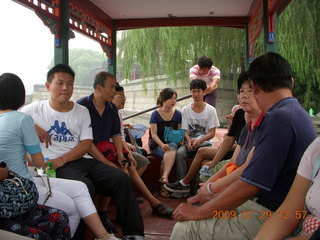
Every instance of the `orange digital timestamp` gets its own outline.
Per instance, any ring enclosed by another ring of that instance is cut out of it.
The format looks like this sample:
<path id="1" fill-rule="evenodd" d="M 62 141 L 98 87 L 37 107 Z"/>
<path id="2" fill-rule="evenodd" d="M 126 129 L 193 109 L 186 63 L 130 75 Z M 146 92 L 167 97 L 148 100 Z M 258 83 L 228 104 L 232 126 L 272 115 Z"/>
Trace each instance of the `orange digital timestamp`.
<path id="1" fill-rule="evenodd" d="M 269 210 L 253 211 L 255 210 L 240 211 L 230 210 L 224 211 L 220 210 L 222 211 L 215 211 L 211 212 L 213 213 L 212 219 L 232 219 L 236 218 L 249 219 L 258 218 L 263 220 L 267 220 L 277 215 L 280 219 L 284 219 L 285 220 L 290 218 L 293 217 L 297 219 L 303 219 L 307 216 L 307 211 L 303 210 L 292 213 L 289 211 L 285 210 L 281 210 L 274 212 Z"/>

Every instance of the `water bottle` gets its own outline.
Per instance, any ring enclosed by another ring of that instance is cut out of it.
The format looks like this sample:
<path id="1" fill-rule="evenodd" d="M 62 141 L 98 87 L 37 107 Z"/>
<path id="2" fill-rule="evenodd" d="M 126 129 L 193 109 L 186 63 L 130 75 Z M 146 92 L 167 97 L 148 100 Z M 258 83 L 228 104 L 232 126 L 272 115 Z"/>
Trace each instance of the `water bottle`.
<path id="1" fill-rule="evenodd" d="M 46 175 L 49 177 L 56 178 L 56 172 L 53 166 L 53 162 L 48 162 L 48 167 L 46 169 Z"/>
<path id="2" fill-rule="evenodd" d="M 309 110 L 309 114 L 312 118 L 314 115 L 313 114 L 314 112 L 312 108 L 310 108 Z"/>

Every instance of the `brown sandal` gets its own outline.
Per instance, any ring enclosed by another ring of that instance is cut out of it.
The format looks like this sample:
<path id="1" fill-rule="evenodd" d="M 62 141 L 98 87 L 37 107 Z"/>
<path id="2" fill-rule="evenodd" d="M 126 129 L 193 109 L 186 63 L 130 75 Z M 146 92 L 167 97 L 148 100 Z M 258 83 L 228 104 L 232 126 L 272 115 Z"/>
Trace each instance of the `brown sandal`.
<path id="1" fill-rule="evenodd" d="M 159 191 L 160 196 L 166 198 L 170 198 L 170 193 L 165 189 L 164 189 L 163 185 L 161 185 L 160 192 Z"/>

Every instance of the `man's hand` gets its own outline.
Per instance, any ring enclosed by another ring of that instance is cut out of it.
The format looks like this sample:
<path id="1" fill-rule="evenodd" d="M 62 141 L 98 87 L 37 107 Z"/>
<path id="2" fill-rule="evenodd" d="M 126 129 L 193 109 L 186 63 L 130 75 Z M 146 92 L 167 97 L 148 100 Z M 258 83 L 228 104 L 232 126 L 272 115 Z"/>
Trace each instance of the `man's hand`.
<path id="1" fill-rule="evenodd" d="M 193 151 L 193 146 L 192 148 L 194 140 L 190 140 L 192 139 L 188 140 L 187 141 L 187 146 L 188 150 Z"/>
<path id="2" fill-rule="evenodd" d="M 194 206 L 188 203 L 182 203 L 174 210 L 173 215 L 172 215 L 175 220 L 180 221 L 198 220 L 202 219 L 199 216 L 198 211 L 198 207 L 196 206 Z"/>
<path id="3" fill-rule="evenodd" d="M 200 183 L 201 186 L 198 192 L 195 196 L 188 198 L 187 201 L 190 204 L 202 204 L 214 198 L 215 194 L 212 194 L 207 191 L 207 183 Z"/>
<path id="4" fill-rule="evenodd" d="M 136 148 L 131 144 L 130 143 L 126 143 L 129 150 L 133 152 L 137 152 Z"/>
<path id="5" fill-rule="evenodd" d="M 63 166 L 65 163 L 62 157 L 58 157 L 58 158 L 51 159 L 47 162 L 53 162 L 54 168 L 57 169 Z"/>
<path id="6" fill-rule="evenodd" d="M 127 165 L 123 166 L 122 162 L 125 160 L 127 160 L 123 154 L 122 152 L 122 154 L 118 154 L 117 157 L 117 161 L 119 165 L 122 169 L 126 169 L 127 167 Z"/>
<path id="7" fill-rule="evenodd" d="M 45 143 L 46 144 L 46 148 L 48 148 L 50 144 L 51 145 L 52 144 L 51 139 L 47 132 L 43 129 L 36 125 L 35 124 L 35 128 L 38 136 L 41 143 Z"/>
<path id="8" fill-rule="evenodd" d="M 128 154 L 128 159 L 135 168 L 136 168 L 137 164 L 136 160 L 134 158 L 131 154 Z"/>
<path id="9" fill-rule="evenodd" d="M 202 142 L 200 139 L 194 139 L 196 140 L 192 140 L 191 143 L 191 150 L 193 151 L 197 149 L 199 147 Z"/>

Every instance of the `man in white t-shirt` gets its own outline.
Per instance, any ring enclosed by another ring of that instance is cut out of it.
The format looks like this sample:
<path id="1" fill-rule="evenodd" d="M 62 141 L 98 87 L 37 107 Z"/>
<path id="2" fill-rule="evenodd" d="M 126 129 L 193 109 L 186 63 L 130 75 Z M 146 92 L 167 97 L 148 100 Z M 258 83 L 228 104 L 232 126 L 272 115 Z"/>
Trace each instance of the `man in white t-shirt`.
<path id="1" fill-rule="evenodd" d="M 176 175 L 177 179 L 182 179 L 186 175 L 187 171 L 187 165 L 186 161 L 188 156 L 196 155 L 195 154 L 200 147 L 209 146 L 213 145 L 208 141 L 213 138 L 215 134 L 216 128 L 220 126 L 218 118 L 216 113 L 216 109 L 212 106 L 204 102 L 203 99 L 204 93 L 207 87 L 205 81 L 200 79 L 193 79 L 190 84 L 190 91 L 194 102 L 189 104 L 182 109 L 182 121 L 181 128 L 187 130 L 186 139 L 188 144 L 180 146 L 177 151 L 176 162 Z"/>
<path id="2" fill-rule="evenodd" d="M 190 71 L 189 76 L 190 80 L 197 79 L 201 79 L 205 81 L 207 85 L 207 88 L 204 93 L 204 101 L 212 106 L 216 107 L 217 90 L 219 81 L 220 81 L 220 71 L 217 67 L 213 66 L 213 64 L 212 59 L 206 56 L 202 56 L 204 57 L 200 57 L 198 61 L 198 65 L 196 65 L 190 68 Z"/>
<path id="3" fill-rule="evenodd" d="M 134 236 L 132 239 L 143 239 L 144 231 L 142 218 L 136 202 L 136 198 L 130 180 L 127 175 L 120 170 L 106 164 L 91 157 L 87 154 L 91 149 L 93 136 L 92 131 L 92 126 L 89 112 L 87 108 L 70 100 L 73 93 L 74 81 L 75 74 L 69 66 L 62 64 L 58 64 L 48 71 L 47 78 L 46 87 L 50 94 L 50 99 L 38 102 L 34 102 L 22 108 L 22 112 L 32 115 L 41 144 L 41 149 L 44 156 L 54 163 L 56 170 L 57 177 L 81 181 L 86 184 L 92 198 L 97 193 L 103 196 L 113 197 L 117 210 L 117 215 L 122 229 L 123 235 Z M 113 227 L 108 224 L 108 220 L 104 214 L 100 214 L 103 210 L 98 209 L 99 216 L 107 229 Z M 77 234 L 81 234 L 81 230 Z"/>

